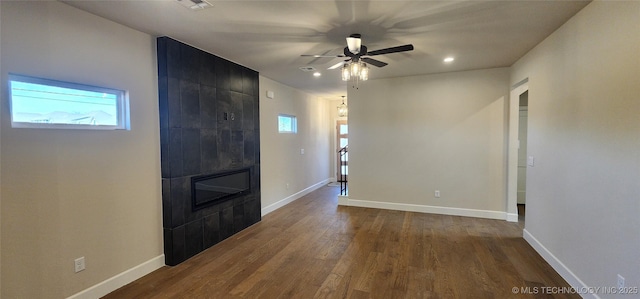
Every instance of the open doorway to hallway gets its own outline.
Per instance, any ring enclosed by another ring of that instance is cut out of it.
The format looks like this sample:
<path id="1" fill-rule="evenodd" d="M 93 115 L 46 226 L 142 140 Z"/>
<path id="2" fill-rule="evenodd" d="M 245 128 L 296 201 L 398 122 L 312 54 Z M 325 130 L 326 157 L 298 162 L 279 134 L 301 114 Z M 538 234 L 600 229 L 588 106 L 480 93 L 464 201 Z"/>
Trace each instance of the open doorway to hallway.
<path id="1" fill-rule="evenodd" d="M 509 108 L 509 126 L 507 190 L 507 220 L 513 222 L 522 221 L 524 225 L 524 217 L 526 210 L 526 175 L 529 164 L 529 157 L 527 152 L 528 122 L 528 116 L 530 103 L 529 95 L 528 78 L 514 87 L 510 93 Z"/>
<path id="2" fill-rule="evenodd" d="M 348 168 L 348 124 L 347 120 L 336 120 L 337 152 L 337 180 L 340 184 L 341 190 L 341 195 L 347 195 Z"/>
<path id="3" fill-rule="evenodd" d="M 519 109 L 518 132 L 518 139 L 519 143 L 518 154 L 517 188 L 517 208 L 519 221 L 524 221 L 526 201 L 526 184 L 527 162 L 527 140 L 528 118 L 528 90 L 519 95 Z"/>

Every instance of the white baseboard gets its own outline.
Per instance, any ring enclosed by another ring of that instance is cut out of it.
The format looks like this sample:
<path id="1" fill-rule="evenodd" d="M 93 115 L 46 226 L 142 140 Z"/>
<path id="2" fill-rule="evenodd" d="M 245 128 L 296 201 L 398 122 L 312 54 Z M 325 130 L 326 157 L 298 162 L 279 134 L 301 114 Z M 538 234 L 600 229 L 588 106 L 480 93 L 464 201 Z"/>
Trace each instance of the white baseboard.
<path id="1" fill-rule="evenodd" d="M 588 289 L 588 286 L 578 277 L 565 265 L 556 257 L 541 243 L 529 232 L 525 228 L 523 231 L 523 238 L 533 247 L 536 252 L 542 256 L 545 261 L 551 265 L 554 270 L 572 287 L 576 289 Z M 579 294 L 584 298 L 588 298 L 601 299 L 597 294 Z"/>
<path id="2" fill-rule="evenodd" d="M 505 220 L 507 216 L 507 212 L 458 208 L 409 204 L 370 201 L 354 199 L 342 196 L 339 196 L 338 201 L 338 205 L 351 206 L 373 208 L 406 211 L 439 214 L 472 217 L 492 219 Z"/>
<path id="3" fill-rule="evenodd" d="M 330 182 L 330 177 L 324 180 L 302 190 L 285 198 L 274 203 L 261 209 L 261 215 L 264 216 L 304 196 L 326 185 Z"/>
<path id="4" fill-rule="evenodd" d="M 511 222 L 518 222 L 518 214 L 516 213 L 506 213 L 506 221 Z"/>
<path id="5" fill-rule="evenodd" d="M 123 286 L 132 282 L 164 266 L 165 264 L 165 256 L 162 254 L 128 270 L 121 273 L 93 286 L 69 297 L 66 299 L 93 299 L 102 297 L 118 289 Z"/>

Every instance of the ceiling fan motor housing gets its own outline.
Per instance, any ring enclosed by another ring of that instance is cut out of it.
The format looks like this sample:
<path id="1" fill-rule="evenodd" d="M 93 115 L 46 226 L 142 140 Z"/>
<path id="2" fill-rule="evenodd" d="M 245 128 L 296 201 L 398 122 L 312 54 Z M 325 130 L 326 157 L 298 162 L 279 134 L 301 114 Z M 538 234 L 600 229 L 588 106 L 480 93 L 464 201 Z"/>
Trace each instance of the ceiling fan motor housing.
<path id="1" fill-rule="evenodd" d="M 344 54 L 345 56 L 355 58 L 366 55 L 367 53 L 367 47 L 363 45 L 360 47 L 360 51 L 356 53 L 352 53 L 349 48 L 350 47 L 345 47 L 344 50 Z"/>

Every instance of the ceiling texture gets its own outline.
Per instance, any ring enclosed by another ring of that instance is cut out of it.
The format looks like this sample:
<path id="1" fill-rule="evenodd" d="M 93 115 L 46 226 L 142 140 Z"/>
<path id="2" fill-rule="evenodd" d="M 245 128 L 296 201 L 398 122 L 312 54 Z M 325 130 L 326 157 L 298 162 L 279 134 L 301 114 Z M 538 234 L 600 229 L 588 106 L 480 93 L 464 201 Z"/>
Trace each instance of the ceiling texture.
<path id="1" fill-rule="evenodd" d="M 339 69 L 327 70 L 330 66 L 340 62 L 339 58 L 300 57 L 304 54 L 338 55 L 343 53 L 347 37 L 354 32 L 362 34 L 362 44 L 368 47 L 369 51 L 412 43 L 415 51 L 375 56 L 377 60 L 390 64 L 382 68 L 371 66 L 370 79 L 407 76 L 510 66 L 590 2 L 557 0 L 461 1 L 282 1 L 208 0 L 213 7 L 200 10 L 192 10 L 180 4 L 178 0 L 70 0 L 62 2 L 154 36 L 167 36 L 253 69 L 263 76 L 320 97 L 338 100 L 351 86 L 341 80 Z M 299 67 L 313 67 L 322 73 L 321 77 L 314 77 L 312 72 L 305 72 Z M 444 63 L 443 59 L 449 56 L 456 58 L 453 63 Z M 360 88 L 365 88 L 370 82 L 360 83 Z"/>

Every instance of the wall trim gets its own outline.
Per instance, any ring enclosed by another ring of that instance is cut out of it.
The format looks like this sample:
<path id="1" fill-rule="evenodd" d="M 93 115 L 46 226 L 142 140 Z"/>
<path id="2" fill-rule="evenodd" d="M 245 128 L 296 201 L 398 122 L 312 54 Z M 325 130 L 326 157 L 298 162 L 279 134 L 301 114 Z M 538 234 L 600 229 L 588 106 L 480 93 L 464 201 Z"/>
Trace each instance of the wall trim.
<path id="1" fill-rule="evenodd" d="M 164 266 L 165 266 L 165 258 L 164 253 L 160 255 L 132 268 L 127 270 L 108 279 L 69 297 L 66 299 L 87 299 L 100 298 L 156 270 Z"/>
<path id="2" fill-rule="evenodd" d="M 506 213 L 506 221 L 511 222 L 518 222 L 518 214 L 516 213 Z"/>
<path id="3" fill-rule="evenodd" d="M 332 180 L 329 178 L 327 178 L 302 190 L 287 197 L 272 204 L 261 209 L 261 215 L 264 216 L 292 202 L 328 184 Z"/>
<path id="4" fill-rule="evenodd" d="M 523 238 L 533 247 L 536 252 L 538 252 L 547 263 L 552 266 L 553 269 L 572 287 L 579 290 L 582 289 L 587 289 L 589 288 L 583 281 L 555 256 L 538 240 L 526 229 L 523 229 Z M 584 298 L 588 298 L 601 299 L 597 294 L 591 294 L 585 293 L 580 295 Z"/>
<path id="5" fill-rule="evenodd" d="M 481 210 L 460 208 L 435 206 L 421 205 L 399 203 L 381 202 L 354 199 L 342 196 L 338 196 L 338 205 L 383 209 L 416 212 L 438 214 L 458 216 L 472 217 L 503 220 L 507 220 L 507 216 L 506 212 L 485 210 Z"/>
<path id="6" fill-rule="evenodd" d="M 528 77 L 526 78 L 525 78 L 518 82 L 513 85 L 512 84 L 511 90 L 513 90 L 527 83 L 528 83 L 529 79 Z"/>

